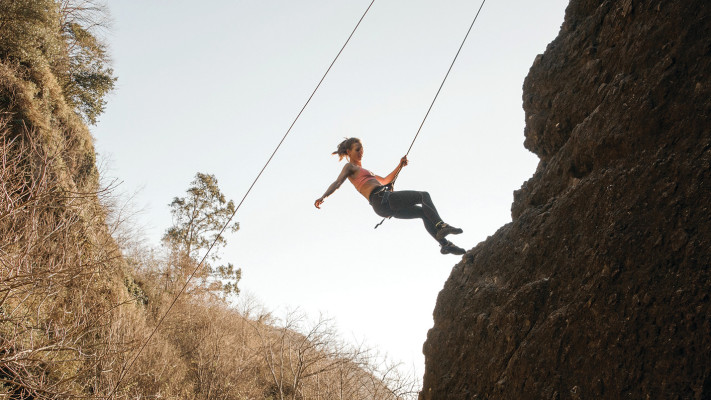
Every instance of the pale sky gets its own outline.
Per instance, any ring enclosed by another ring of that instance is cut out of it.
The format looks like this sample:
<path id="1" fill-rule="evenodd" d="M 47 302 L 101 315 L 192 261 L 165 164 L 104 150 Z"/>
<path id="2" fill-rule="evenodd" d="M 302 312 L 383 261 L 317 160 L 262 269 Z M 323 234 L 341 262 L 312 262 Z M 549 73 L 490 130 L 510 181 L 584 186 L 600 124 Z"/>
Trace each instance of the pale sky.
<path id="1" fill-rule="evenodd" d="M 241 229 L 228 237 L 221 259 L 243 269 L 242 290 L 257 297 L 268 308 L 277 311 L 298 307 L 315 317 L 320 313 L 334 318 L 344 340 L 363 340 L 416 370 L 419 379 L 424 371 L 423 346 L 438 294 L 460 256 L 440 255 L 438 244 L 427 234 L 420 220 L 389 220 L 375 231 L 372 227 L 381 220 L 348 181 L 317 210 L 312 204 L 336 178 L 343 164 L 330 154 L 344 137 L 357 136 L 364 142 L 363 166 L 383 176 L 390 172 L 407 150 L 481 2 L 460 0 L 377 0 L 316 95 L 237 214 Z M 197 172 L 214 174 L 227 197 L 239 202 L 369 4 L 370 0 L 237 1 L 119 0 L 108 3 L 114 22 L 108 37 L 118 82 L 98 125 L 92 128 L 100 158 L 110 159 L 108 175 L 123 182 L 119 190 L 129 193 L 141 189 L 134 202 L 147 210 L 139 217 L 150 242 L 156 244 L 171 222 L 168 205 L 175 196 L 182 196 Z M 451 241 L 469 250 L 509 221 L 513 192 L 534 173 L 538 159 L 523 147 L 522 83 L 533 61 L 558 34 L 567 0 L 488 0 L 409 156 L 410 164 L 401 174 L 396 189 L 428 190 L 444 220 L 465 230 Z"/>

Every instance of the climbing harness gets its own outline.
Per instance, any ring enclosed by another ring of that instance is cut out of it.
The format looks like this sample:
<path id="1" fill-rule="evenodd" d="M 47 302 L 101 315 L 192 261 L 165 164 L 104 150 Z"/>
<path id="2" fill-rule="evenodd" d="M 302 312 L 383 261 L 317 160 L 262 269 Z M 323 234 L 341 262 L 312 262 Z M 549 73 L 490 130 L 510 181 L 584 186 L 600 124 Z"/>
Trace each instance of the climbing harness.
<path id="1" fill-rule="evenodd" d="M 405 157 L 407 157 L 420 133 L 420 132 L 442 89 L 464 45 L 480 13 L 484 5 L 486 0 L 483 0 L 479 8 L 454 57 L 445 76 L 430 105 L 406 153 Z M 395 181 L 396 181 L 402 169 L 402 165 L 400 165 L 392 181 L 389 183 L 391 190 L 393 190 Z M 382 219 L 381 222 L 375 225 L 374 229 L 376 229 L 386 221 L 384 220 L 391 218 L 391 216 Z"/>
<path id="2" fill-rule="evenodd" d="M 371 197 L 374 194 L 379 194 L 380 192 L 392 192 L 394 188 L 394 183 L 392 182 L 388 184 L 375 189 L 373 193 L 371 193 Z M 380 223 L 376 224 L 377 225 L 373 228 L 376 229 L 382 224 L 383 224 L 386 219 L 390 218 L 391 217 L 386 217 L 382 219 Z M 384 193 L 383 193 L 383 197 L 388 196 L 390 196 Z M 380 201 L 387 201 L 387 198 L 385 198 Z"/>
<path id="3" fill-rule="evenodd" d="M 299 118 L 307 106 L 310 102 L 335 63 L 353 36 L 375 1 L 376 0 L 372 0 L 345 42 L 333 60 L 309 97 L 293 121 L 269 158 L 241 200 L 228 220 L 224 225 L 209 247 L 201 260 L 189 276 L 185 283 L 176 295 L 168 308 L 162 316 L 149 336 L 136 353 L 131 362 L 122 366 L 117 382 L 107 398 L 112 399 L 116 391 L 119 387 L 128 370 L 130 370 L 136 360 L 155 334 L 160 326 L 179 298 L 183 293 L 194 276 L 201 267 L 216 243 L 220 239 L 226 228 L 234 217 L 258 180 L 277 152 Z"/>

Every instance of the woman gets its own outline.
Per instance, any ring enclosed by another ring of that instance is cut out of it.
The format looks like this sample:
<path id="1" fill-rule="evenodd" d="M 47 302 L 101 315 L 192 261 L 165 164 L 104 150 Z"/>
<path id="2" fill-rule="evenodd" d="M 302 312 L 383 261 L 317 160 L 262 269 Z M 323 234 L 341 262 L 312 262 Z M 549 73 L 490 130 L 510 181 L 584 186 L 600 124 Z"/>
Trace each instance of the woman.
<path id="1" fill-rule="evenodd" d="M 401 159 L 399 165 L 388 175 L 384 178 L 373 174 L 362 167 L 363 146 L 358 138 L 349 138 L 340 143 L 337 150 L 333 154 L 339 155 L 339 161 L 346 157 L 348 161 L 337 178 L 320 198 L 315 201 L 315 205 L 318 209 L 326 198 L 337 190 L 345 180 L 349 179 L 356 189 L 367 199 L 377 214 L 383 217 L 393 217 L 403 219 L 419 218 L 423 220 L 426 229 L 429 233 L 440 245 L 442 254 L 452 254 L 461 255 L 465 253 L 464 249 L 458 247 L 444 237 L 450 234 L 459 234 L 464 231 L 444 223 L 441 219 L 428 193 L 416 191 L 392 191 L 388 185 L 393 181 L 400 169 L 409 163 L 406 156 Z"/>

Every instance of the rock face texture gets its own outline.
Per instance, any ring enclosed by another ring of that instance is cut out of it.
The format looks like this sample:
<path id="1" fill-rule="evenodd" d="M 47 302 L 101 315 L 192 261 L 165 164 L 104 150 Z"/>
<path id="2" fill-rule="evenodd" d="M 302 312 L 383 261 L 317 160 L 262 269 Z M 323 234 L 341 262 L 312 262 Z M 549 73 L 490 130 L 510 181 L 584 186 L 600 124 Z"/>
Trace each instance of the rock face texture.
<path id="1" fill-rule="evenodd" d="M 711 3 L 707 0 L 670 1 L 596 0 L 571 0 L 559 35 L 534 63 L 524 84 L 523 104 L 526 113 L 525 146 L 539 156 L 540 162 L 534 176 L 515 192 L 511 222 L 469 252 L 453 270 L 437 300 L 433 324 L 424 347 L 426 367 L 420 399 L 711 399 Z"/>

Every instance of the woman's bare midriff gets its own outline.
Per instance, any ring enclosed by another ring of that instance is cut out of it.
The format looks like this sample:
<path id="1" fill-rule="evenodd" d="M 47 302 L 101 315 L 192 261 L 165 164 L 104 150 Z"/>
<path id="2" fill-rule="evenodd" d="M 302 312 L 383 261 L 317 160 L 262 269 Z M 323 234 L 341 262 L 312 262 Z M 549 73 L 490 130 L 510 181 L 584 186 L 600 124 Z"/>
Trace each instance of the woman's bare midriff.
<path id="1" fill-rule="evenodd" d="M 370 194 L 373 190 L 381 185 L 377 180 L 373 179 L 366 181 L 364 185 L 361 187 L 361 191 L 360 192 L 365 198 L 369 200 Z"/>

